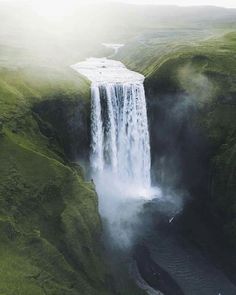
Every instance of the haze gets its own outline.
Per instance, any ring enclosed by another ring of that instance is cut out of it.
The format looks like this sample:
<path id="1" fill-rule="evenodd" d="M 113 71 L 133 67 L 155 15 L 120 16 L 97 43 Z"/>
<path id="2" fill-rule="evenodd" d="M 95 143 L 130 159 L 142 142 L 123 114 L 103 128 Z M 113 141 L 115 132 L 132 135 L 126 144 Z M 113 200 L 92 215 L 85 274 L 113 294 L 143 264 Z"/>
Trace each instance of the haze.
<path id="1" fill-rule="evenodd" d="M 29 1 L 23 0 L 0 0 L 0 2 L 32 2 L 47 3 L 50 7 L 50 3 L 66 2 L 68 6 L 68 3 L 75 3 L 82 2 L 86 3 L 91 2 L 89 3 L 114 2 L 123 2 L 127 3 L 144 4 L 164 5 L 168 5 L 189 6 L 201 6 L 201 5 L 205 6 L 209 5 L 214 6 L 218 6 L 230 8 L 236 8 L 236 1 L 234 0 L 119 0 L 121 1 L 113 0 L 77 0 L 79 1 L 69 0 L 65 1 L 59 0 L 58 1 L 52 0 L 27 0 Z"/>
<path id="2" fill-rule="evenodd" d="M 134 3 L 139 4 L 146 4 L 165 5 L 169 5 L 188 6 L 199 6 L 203 5 L 204 6 L 208 5 L 225 7 L 232 8 L 236 8 L 236 2 L 233 0 L 188 0 L 123 0 L 122 2 Z"/>

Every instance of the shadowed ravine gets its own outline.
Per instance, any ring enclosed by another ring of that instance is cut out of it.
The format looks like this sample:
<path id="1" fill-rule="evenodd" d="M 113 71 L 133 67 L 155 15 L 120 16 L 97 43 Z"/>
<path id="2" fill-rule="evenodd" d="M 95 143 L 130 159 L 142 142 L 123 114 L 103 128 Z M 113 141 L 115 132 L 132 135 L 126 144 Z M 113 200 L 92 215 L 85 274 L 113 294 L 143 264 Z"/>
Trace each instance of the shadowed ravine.
<path id="1" fill-rule="evenodd" d="M 174 213 L 174 207 L 171 213 L 171 204 L 165 201 L 153 200 L 148 206 L 146 214 L 152 216 L 153 222 L 153 226 L 147 229 L 140 244 L 135 249 L 134 257 L 141 275 L 145 282 L 155 289 L 160 290 L 163 294 L 170 295 L 182 294 L 189 295 L 232 295 L 236 294 L 236 287 L 227 277 L 220 267 L 218 267 L 215 260 L 200 249 L 188 236 L 184 234 L 184 220 L 179 213 L 172 221 L 171 217 Z M 198 230 L 202 231 L 203 224 L 199 221 Z M 210 234 L 208 232 L 208 239 L 211 239 Z M 211 243 L 215 243 L 212 239 Z M 207 232 L 207 229 L 203 229 Z"/>
<path id="2" fill-rule="evenodd" d="M 149 251 L 146 247 L 142 245 L 138 245 L 135 250 L 134 258 L 137 264 L 138 269 L 141 276 L 153 289 L 158 290 L 162 293 L 166 295 L 182 295 L 184 294 L 178 285 L 172 277 L 166 271 L 153 261 Z"/>
<path id="3" fill-rule="evenodd" d="M 145 284 L 149 285 L 155 294 L 174 295 L 220 295 L 235 295 L 236 289 L 222 272 L 218 270 L 209 260 L 205 259 L 203 254 L 184 238 L 173 230 L 172 226 L 175 222 L 175 214 L 181 210 L 176 207 L 176 201 L 170 201 L 160 189 L 151 186 L 151 169 L 149 136 L 145 95 L 143 86 L 144 76 L 126 69 L 122 63 L 104 58 L 101 59 L 89 59 L 72 67 L 81 74 L 87 77 L 91 82 L 92 107 L 91 112 L 91 133 L 92 147 L 90 156 L 92 171 L 91 175 L 94 180 L 99 197 L 99 207 L 101 216 L 105 222 L 108 233 L 107 237 L 118 247 L 132 249 L 133 257 L 136 262 L 137 270 L 142 279 L 143 288 L 150 294 L 154 293 L 145 289 Z M 153 224 L 145 230 L 141 223 L 154 214 L 158 225 Z M 149 213 L 145 208 L 145 204 L 151 209 Z"/>

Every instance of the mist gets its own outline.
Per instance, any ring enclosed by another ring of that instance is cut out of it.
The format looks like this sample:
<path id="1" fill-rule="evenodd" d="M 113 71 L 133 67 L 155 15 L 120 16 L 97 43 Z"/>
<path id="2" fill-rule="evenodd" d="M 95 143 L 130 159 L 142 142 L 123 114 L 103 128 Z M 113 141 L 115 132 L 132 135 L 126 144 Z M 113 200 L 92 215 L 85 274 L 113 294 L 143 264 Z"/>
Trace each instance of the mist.
<path id="1" fill-rule="evenodd" d="M 164 95 L 160 94 L 149 99 L 149 112 L 151 129 L 152 147 L 152 161 L 153 182 L 159 184 L 163 191 L 182 196 L 182 200 L 183 204 L 189 201 L 193 193 L 195 194 L 197 189 L 206 187 L 208 179 L 208 171 L 206 167 L 208 160 L 209 143 L 207 139 L 203 134 L 200 127 L 197 114 L 208 109 L 208 105 L 212 102 L 216 90 L 212 83 L 207 76 L 199 72 L 193 64 L 189 63 L 179 67 L 177 74 L 178 84 L 180 88 L 179 93 L 172 94 L 168 93 Z M 205 194 L 204 190 L 199 193 Z"/>
<path id="2" fill-rule="evenodd" d="M 117 181 L 117 178 L 113 176 L 110 172 L 105 172 L 104 174 L 95 180 L 97 190 L 99 197 L 99 210 L 104 222 L 108 240 L 112 247 L 119 248 L 125 250 L 131 249 L 142 235 L 142 219 L 141 215 L 144 206 L 148 200 L 140 196 L 140 191 L 135 187 L 125 184 L 121 181 Z M 156 194 L 161 192 L 155 192 Z"/>

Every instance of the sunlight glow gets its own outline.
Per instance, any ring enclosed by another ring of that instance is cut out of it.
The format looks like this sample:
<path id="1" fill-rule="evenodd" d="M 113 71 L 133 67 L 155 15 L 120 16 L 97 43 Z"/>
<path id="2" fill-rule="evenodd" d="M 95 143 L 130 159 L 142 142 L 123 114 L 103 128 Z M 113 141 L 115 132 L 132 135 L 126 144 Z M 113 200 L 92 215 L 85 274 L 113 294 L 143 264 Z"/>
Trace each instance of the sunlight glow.
<path id="1" fill-rule="evenodd" d="M 137 4 L 144 4 L 163 5 L 167 5 L 190 6 L 203 6 L 209 5 L 230 8 L 236 8 L 236 0 L 29 0 L 27 1 L 32 2 L 35 10 L 38 14 L 46 18 L 60 19 L 65 16 L 69 16 L 73 12 L 73 8 L 75 8 L 77 4 L 96 4 L 104 2 L 121 2 Z M 15 1 L 13 0 L 0 0 L 1 1 Z M 17 0 L 20 1 L 25 1 L 23 0 Z"/>
<path id="2" fill-rule="evenodd" d="M 73 0 L 33 0 L 33 8 L 37 14 L 38 14 L 43 17 L 53 20 L 59 20 L 65 17 L 70 16 L 73 12 L 75 1 Z"/>
<path id="3" fill-rule="evenodd" d="M 187 6 L 209 6 L 207 5 L 216 6 L 230 8 L 236 8 L 236 0 L 119 0 L 122 2 L 138 4 L 147 4 L 164 5 L 168 5 Z M 113 0 L 115 1 L 117 0 Z"/>

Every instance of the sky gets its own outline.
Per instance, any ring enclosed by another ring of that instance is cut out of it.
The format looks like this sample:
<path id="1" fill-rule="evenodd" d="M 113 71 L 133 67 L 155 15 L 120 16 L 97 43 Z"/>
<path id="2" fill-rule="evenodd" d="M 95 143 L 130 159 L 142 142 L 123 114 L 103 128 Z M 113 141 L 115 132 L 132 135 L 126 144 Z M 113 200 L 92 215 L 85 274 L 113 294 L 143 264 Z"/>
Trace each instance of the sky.
<path id="1" fill-rule="evenodd" d="M 236 8 L 236 0 L 123 0 L 122 2 L 134 3 L 138 4 L 149 3 L 147 4 L 172 5 L 186 6 L 205 5 L 209 5 L 227 7 L 232 8 Z"/>
<path id="2" fill-rule="evenodd" d="M 190 6 L 209 5 L 225 7 L 230 8 L 236 8 L 236 0 L 75 0 L 67 0 L 66 2 L 88 2 L 92 3 L 107 2 L 122 2 L 140 4 L 147 4 L 166 5 Z M 0 0 L 0 2 L 23 2 L 21 1 L 35 2 L 54 3 L 56 6 L 56 3 L 66 0 Z"/>
<path id="3" fill-rule="evenodd" d="M 105 0 L 106 1 L 111 2 L 111 1 L 131 3 L 140 4 L 146 4 L 167 5 L 173 5 L 186 6 L 205 5 L 209 5 L 226 7 L 231 8 L 236 8 L 236 0 Z M 104 2 L 104 0 L 80 0 L 75 1 L 78 2 L 96 2 L 94 3 Z M 26 0 L 0 0 L 0 2 L 3 1 L 8 2 L 12 1 L 17 2 L 24 1 Z M 50 0 L 44 1 L 46 0 L 41 0 L 49 3 L 52 2 L 57 2 L 54 0 Z M 36 1 L 34 0 L 27 0 L 30 1 Z M 70 2 L 70 0 L 66 1 Z M 60 0 L 57 1 L 60 2 Z"/>

